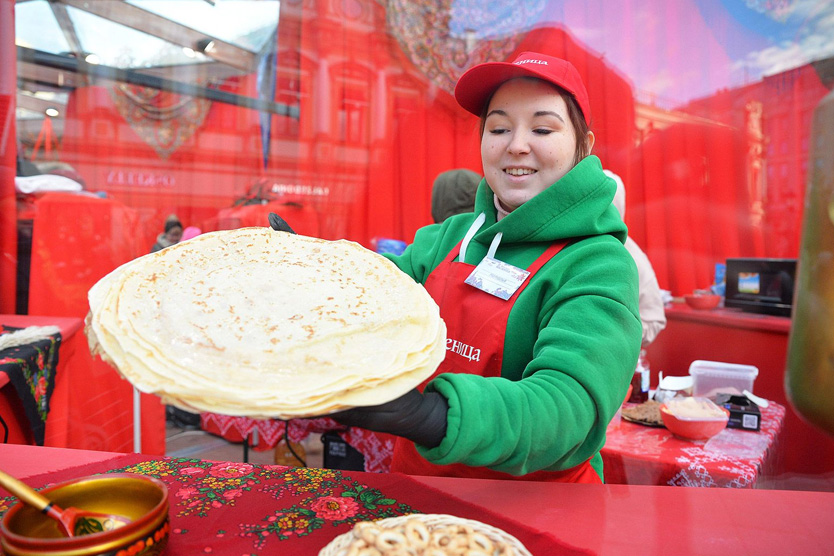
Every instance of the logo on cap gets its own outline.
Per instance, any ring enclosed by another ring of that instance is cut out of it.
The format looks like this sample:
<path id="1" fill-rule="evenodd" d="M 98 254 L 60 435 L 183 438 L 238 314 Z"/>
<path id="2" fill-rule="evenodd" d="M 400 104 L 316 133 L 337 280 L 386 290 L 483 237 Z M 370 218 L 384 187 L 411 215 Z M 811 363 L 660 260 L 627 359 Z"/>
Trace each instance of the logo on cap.
<path id="1" fill-rule="evenodd" d="M 543 60 L 530 59 L 528 60 L 523 60 L 514 62 L 514 64 L 518 65 L 525 64 L 533 64 L 548 65 L 548 62 Z"/>

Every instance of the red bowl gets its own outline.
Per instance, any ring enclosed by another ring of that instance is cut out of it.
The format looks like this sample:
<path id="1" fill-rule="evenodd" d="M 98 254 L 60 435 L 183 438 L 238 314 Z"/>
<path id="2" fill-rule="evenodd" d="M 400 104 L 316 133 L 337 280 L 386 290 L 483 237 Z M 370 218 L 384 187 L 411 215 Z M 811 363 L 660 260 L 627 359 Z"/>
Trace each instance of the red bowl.
<path id="1" fill-rule="evenodd" d="M 661 417 L 664 424 L 669 431 L 676 436 L 689 440 L 706 440 L 716 435 L 726 428 L 729 418 L 729 412 L 726 408 L 721 408 L 725 414 L 725 418 L 686 419 L 677 417 L 667 409 L 666 404 L 662 404 L 660 408 Z"/>
<path id="2" fill-rule="evenodd" d="M 694 309 L 701 310 L 709 310 L 718 306 L 721 302 L 722 296 L 718 295 L 712 295 L 709 294 L 705 295 L 688 295 L 684 296 L 685 302 Z"/>

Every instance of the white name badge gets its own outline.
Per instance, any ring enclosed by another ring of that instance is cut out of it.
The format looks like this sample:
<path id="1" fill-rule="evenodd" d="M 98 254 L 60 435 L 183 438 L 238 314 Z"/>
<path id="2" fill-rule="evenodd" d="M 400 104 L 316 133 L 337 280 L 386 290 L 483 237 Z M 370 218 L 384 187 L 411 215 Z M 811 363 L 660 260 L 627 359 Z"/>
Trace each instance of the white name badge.
<path id="1" fill-rule="evenodd" d="M 508 300 L 518 289 L 531 273 L 528 271 L 487 256 L 475 268 L 465 281 L 465 283 L 504 300 Z"/>

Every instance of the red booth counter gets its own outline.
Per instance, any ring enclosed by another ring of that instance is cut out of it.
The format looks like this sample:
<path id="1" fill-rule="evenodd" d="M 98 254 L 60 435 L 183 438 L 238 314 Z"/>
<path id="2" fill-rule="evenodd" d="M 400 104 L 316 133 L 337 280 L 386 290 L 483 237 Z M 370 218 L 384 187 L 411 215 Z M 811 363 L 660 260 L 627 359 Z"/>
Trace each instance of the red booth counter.
<path id="1" fill-rule="evenodd" d="M 132 452 L 134 448 L 133 387 L 109 365 L 91 356 L 83 328 L 83 320 L 79 318 L 18 315 L 0 315 L 0 322 L 8 326 L 23 328 L 31 326 L 58 326 L 62 337 L 55 379 L 55 387 L 50 400 L 50 409 L 47 419 L 44 446 L 115 452 Z M 165 454 L 165 422 L 164 409 L 156 396 L 141 394 L 141 452 L 151 454 Z M 15 418 L 5 420 L 10 426 L 9 443 L 32 443 L 32 436 L 25 416 L 20 413 L 19 399 L 16 404 L 8 398 L 15 395 L 12 388 L 4 387 L 0 391 L 6 403 L 5 407 L 0 406 L 3 415 L 12 414 Z"/>
<path id="2" fill-rule="evenodd" d="M 805 422 L 792 408 L 785 391 L 785 369 L 791 318 L 744 312 L 735 309 L 721 308 L 706 311 L 695 310 L 684 304 L 673 303 L 666 306 L 667 326 L 647 349 L 647 353 L 652 372 L 652 385 L 657 386 L 659 370 L 666 376 L 687 376 L 691 362 L 698 360 L 706 360 L 757 366 L 759 372 L 754 384 L 754 393 L 786 407 L 786 413 L 782 436 L 780 466 L 776 473 L 811 475 L 821 475 L 834 473 L 834 438 Z"/>
<path id="3" fill-rule="evenodd" d="M 36 487 L 55 481 L 126 468 L 159 477 L 169 485 L 171 532 L 166 552 L 169 556 L 201 554 L 286 554 L 315 556 L 324 545 L 348 528 L 336 511 L 354 508 L 342 495 L 323 505 L 321 501 L 327 490 L 344 484 L 366 489 L 366 496 L 379 495 L 427 513 L 447 513 L 491 523 L 519 537 L 538 556 L 571 553 L 610 555 L 668 556 L 709 555 L 759 556 L 780 554 L 834 555 L 834 511 L 834 493 L 780 490 L 676 488 L 650 486 L 569 484 L 438 477 L 411 477 L 399 474 L 340 472 L 311 468 L 293 468 L 105 453 L 27 446 L 10 446 L 0 452 L 0 467 Z M 259 537 L 245 534 L 245 528 L 263 530 L 274 524 L 260 549 L 253 546 Z M 304 527 L 314 516 L 322 522 L 322 527 L 309 530 Z M 8 508 L 10 502 L 0 490 L 0 512 Z M 291 524 L 299 525 L 301 534 L 286 529 Z M 301 494 L 307 502 L 292 507 Z M 256 503 L 270 493 L 274 495 L 263 504 Z M 207 485 L 206 489 L 193 488 L 197 483 Z M 546 542 L 549 549 L 535 550 Z M 196 518 L 197 511 L 204 511 L 204 517 Z"/>
<path id="4" fill-rule="evenodd" d="M 56 416 L 66 413 L 67 390 L 65 377 L 67 373 L 76 373 L 77 357 L 75 356 L 78 332 L 84 327 L 81 319 L 66 317 L 33 317 L 22 315 L 0 315 L 0 324 L 21 329 L 33 326 L 58 326 L 61 339 L 58 357 L 58 363 L 55 373 L 55 388 L 50 399 L 50 411 L 47 419 L 44 444 L 48 446 L 69 447 L 67 443 L 61 441 L 66 439 L 66 419 Z M 0 374 L 0 412 L 9 428 L 8 444 L 35 444 L 31 427 L 25 415 L 20 399 L 4 374 Z"/>

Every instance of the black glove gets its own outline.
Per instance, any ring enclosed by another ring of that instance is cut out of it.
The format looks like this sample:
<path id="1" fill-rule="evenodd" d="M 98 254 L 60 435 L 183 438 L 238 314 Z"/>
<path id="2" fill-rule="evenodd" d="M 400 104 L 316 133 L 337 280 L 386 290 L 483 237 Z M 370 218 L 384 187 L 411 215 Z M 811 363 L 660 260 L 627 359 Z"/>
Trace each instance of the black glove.
<path id="1" fill-rule="evenodd" d="M 438 446 L 446 434 L 448 405 L 445 398 L 437 392 L 430 392 L 423 394 L 415 389 L 397 399 L 377 406 L 360 407 L 336 413 L 328 416 L 341 424 L 401 436 L 418 444 L 431 448 Z"/>
<path id="2" fill-rule="evenodd" d="M 269 223 L 272 228 L 277 231 L 287 232 L 293 234 L 295 234 L 294 230 L 288 225 L 286 221 L 275 213 L 269 213 L 268 218 Z"/>

